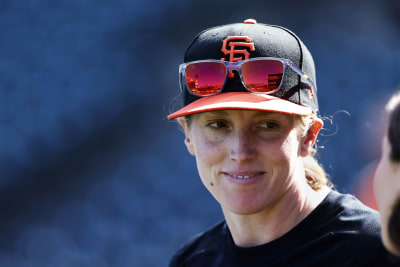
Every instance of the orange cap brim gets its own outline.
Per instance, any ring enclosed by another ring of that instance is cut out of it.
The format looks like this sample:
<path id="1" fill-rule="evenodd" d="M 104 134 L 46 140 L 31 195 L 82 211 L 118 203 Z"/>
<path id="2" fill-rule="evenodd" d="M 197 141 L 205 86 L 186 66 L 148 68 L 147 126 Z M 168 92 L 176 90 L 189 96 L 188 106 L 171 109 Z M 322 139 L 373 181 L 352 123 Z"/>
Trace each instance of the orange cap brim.
<path id="1" fill-rule="evenodd" d="M 229 92 L 201 98 L 193 102 L 168 116 L 168 119 L 172 119 L 192 114 L 210 111 L 231 109 L 254 110 L 276 112 L 297 115 L 310 115 L 312 112 L 311 108 L 294 103 L 283 99 L 268 95 L 245 92 Z"/>

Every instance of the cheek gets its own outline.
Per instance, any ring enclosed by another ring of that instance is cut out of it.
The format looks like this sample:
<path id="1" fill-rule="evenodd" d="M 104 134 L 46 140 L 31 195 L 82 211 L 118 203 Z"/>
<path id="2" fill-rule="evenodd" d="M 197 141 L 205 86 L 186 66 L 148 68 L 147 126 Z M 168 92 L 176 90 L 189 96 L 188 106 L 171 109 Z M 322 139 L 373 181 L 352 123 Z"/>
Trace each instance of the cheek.
<path id="1" fill-rule="evenodd" d="M 196 161 L 198 170 L 202 180 L 207 180 L 211 179 L 211 174 L 215 169 L 218 163 L 224 160 L 225 151 L 223 145 L 214 143 L 216 142 L 211 142 L 205 138 L 200 137 L 194 140 L 194 148 Z"/>
<path id="2" fill-rule="evenodd" d="M 283 149 L 285 149 L 285 154 L 289 157 L 293 159 L 297 159 L 300 154 L 301 146 L 301 145 L 298 138 L 297 133 L 296 131 L 292 131 L 289 136 L 285 141 L 283 145 Z"/>
<path id="3" fill-rule="evenodd" d="M 390 192 L 391 184 L 389 180 L 390 175 L 388 172 L 388 168 L 387 163 L 385 159 L 382 159 L 379 163 L 376 170 L 374 180 L 374 188 L 376 199 L 379 205 L 384 205 L 388 196 Z"/>
<path id="4" fill-rule="evenodd" d="M 206 162 L 212 162 L 216 159 L 220 157 L 223 151 L 223 147 L 222 142 L 215 142 L 208 140 L 206 137 L 202 136 L 198 136 L 194 141 L 194 147 L 196 158 L 198 158 Z"/>
<path id="5" fill-rule="evenodd" d="M 381 217 L 386 218 L 390 212 L 393 204 L 395 200 L 399 194 L 395 179 L 397 177 L 393 171 L 393 167 L 390 162 L 386 159 L 382 159 L 379 164 L 375 173 L 374 182 L 374 186 L 375 196 L 379 209 L 381 213 Z"/>
<path id="6" fill-rule="evenodd" d="M 374 179 L 374 191 L 376 199 L 378 203 L 378 205 L 381 201 L 381 196 L 384 190 L 383 171 L 382 161 L 380 161 L 375 172 Z"/>
<path id="7" fill-rule="evenodd" d="M 298 136 L 296 131 L 292 131 L 288 137 L 284 142 L 282 145 L 282 156 L 285 162 L 284 163 L 286 164 L 284 168 L 285 174 L 288 178 L 291 177 L 298 177 L 295 173 L 297 172 L 299 168 L 299 164 L 302 164 L 302 161 L 300 157 L 300 152 L 301 144 L 299 143 Z"/>
<path id="8" fill-rule="evenodd" d="M 299 153 L 299 143 L 297 139 L 296 135 L 291 133 L 287 138 L 280 143 L 276 145 L 274 149 L 275 153 L 272 154 L 280 164 L 285 163 L 288 165 L 290 165 L 295 162 L 297 162 L 297 160 Z"/>

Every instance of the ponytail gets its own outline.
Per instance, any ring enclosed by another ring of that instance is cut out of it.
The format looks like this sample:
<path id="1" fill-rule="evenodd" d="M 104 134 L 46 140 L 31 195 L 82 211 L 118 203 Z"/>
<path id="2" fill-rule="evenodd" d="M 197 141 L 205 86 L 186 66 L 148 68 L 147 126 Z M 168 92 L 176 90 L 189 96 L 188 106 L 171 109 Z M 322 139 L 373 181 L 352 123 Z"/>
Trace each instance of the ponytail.
<path id="1" fill-rule="evenodd" d="M 324 169 L 319 163 L 315 157 L 317 150 L 315 146 L 311 152 L 308 156 L 303 158 L 303 163 L 305 172 L 305 176 L 308 184 L 313 190 L 317 191 L 323 188 L 323 187 L 327 187 L 332 188 L 332 184 L 330 182 Z M 304 136 L 313 124 L 315 115 L 310 115 L 308 116 L 299 116 L 299 123 L 302 131 L 301 132 L 302 136 Z"/>

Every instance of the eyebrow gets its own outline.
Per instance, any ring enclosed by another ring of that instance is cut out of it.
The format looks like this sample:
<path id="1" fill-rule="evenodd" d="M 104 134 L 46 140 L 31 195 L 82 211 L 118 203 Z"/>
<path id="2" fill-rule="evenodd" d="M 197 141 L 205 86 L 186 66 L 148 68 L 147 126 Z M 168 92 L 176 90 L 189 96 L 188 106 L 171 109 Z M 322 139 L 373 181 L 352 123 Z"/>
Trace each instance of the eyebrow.
<path id="1" fill-rule="evenodd" d="M 225 111 L 227 110 L 217 110 L 213 111 L 210 111 L 202 113 L 197 114 L 200 115 L 202 115 L 206 117 L 211 116 L 228 116 L 229 114 L 229 113 Z"/>
<path id="2" fill-rule="evenodd" d="M 262 111 L 258 111 L 260 112 L 256 112 L 253 116 L 253 118 L 267 118 L 265 119 L 272 118 L 280 118 L 280 120 L 282 120 L 287 123 L 292 123 L 294 120 L 294 115 L 285 114 L 285 113 L 274 112 Z M 279 117 L 276 117 L 277 116 Z"/>
<path id="3" fill-rule="evenodd" d="M 287 114 L 276 112 L 262 111 L 258 111 L 251 117 L 255 118 L 262 117 L 268 118 L 271 117 L 275 117 L 277 116 L 286 120 L 291 120 L 292 116 Z"/>
<path id="4" fill-rule="evenodd" d="M 270 116 L 278 115 L 281 114 L 285 115 L 287 114 L 277 112 L 260 110 L 253 110 L 257 112 L 255 112 L 252 117 Z M 212 115 L 210 114 L 219 115 L 229 115 L 229 111 L 228 113 L 225 109 L 220 109 L 222 110 L 215 110 L 207 112 L 204 112 L 205 115 Z M 246 111 L 248 110 L 243 110 Z M 235 108 L 234 110 L 236 110 Z M 238 110 L 240 110 L 239 108 Z M 250 109 L 249 111 L 251 111 Z"/>
<path id="5" fill-rule="evenodd" d="M 280 114 L 285 115 L 285 114 L 277 112 L 263 111 L 255 111 L 255 112 L 252 116 L 253 118 L 262 117 L 270 117 L 279 116 Z M 216 111 L 207 112 L 203 113 L 206 117 L 209 116 L 229 116 L 229 112 L 228 112 L 225 110 L 214 110 Z"/>

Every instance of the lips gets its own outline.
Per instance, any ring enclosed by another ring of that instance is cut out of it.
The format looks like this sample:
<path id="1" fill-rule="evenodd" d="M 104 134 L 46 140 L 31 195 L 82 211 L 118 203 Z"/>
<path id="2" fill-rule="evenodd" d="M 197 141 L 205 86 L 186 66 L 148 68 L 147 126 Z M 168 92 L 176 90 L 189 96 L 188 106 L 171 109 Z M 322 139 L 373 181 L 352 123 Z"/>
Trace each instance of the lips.
<path id="1" fill-rule="evenodd" d="M 237 183 L 242 183 L 240 184 L 247 183 L 251 183 L 261 178 L 265 173 L 266 172 L 258 171 L 243 171 L 239 172 L 223 172 L 224 176 L 229 180 L 232 182 Z"/>
<path id="2" fill-rule="evenodd" d="M 247 175 L 242 175 L 228 174 L 229 175 L 236 178 L 243 179 L 248 179 L 256 176 L 259 174 Z"/>

